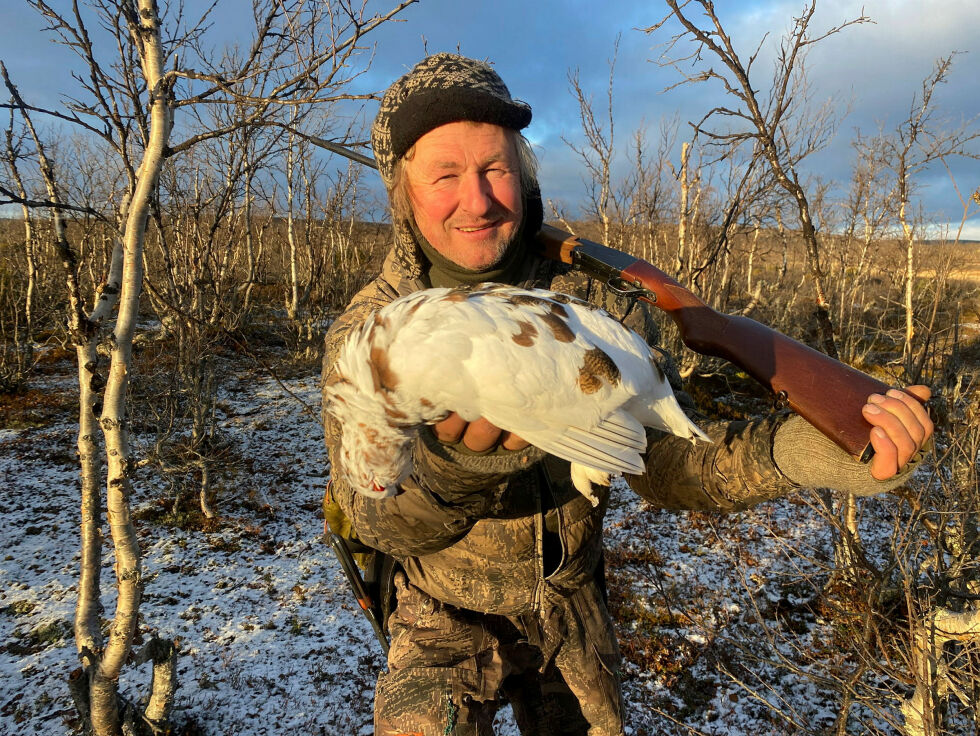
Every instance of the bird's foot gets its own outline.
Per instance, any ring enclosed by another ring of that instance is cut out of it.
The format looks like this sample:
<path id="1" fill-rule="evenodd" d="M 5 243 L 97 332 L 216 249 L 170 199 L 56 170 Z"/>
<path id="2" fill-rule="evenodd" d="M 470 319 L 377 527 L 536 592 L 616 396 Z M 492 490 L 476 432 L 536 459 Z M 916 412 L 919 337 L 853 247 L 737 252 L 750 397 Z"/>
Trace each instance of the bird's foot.
<path id="1" fill-rule="evenodd" d="M 610 485 L 610 474 L 606 472 L 601 471 L 576 463 L 571 463 L 571 477 L 574 487 L 591 502 L 593 506 L 598 506 L 600 501 L 598 496 L 593 489 L 592 484 L 595 483 L 599 485 L 606 486 Z"/>

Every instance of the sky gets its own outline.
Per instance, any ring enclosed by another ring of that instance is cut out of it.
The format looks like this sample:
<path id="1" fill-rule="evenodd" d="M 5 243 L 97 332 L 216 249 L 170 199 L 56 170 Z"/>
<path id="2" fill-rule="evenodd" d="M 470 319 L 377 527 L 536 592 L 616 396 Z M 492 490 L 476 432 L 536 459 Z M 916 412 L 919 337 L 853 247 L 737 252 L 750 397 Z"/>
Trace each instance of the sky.
<path id="1" fill-rule="evenodd" d="M 663 120 L 679 120 L 678 142 L 690 137 L 690 123 L 726 100 L 718 85 L 705 84 L 665 90 L 680 81 L 679 71 L 656 63 L 676 26 L 669 24 L 653 35 L 643 31 L 667 14 L 664 3 L 634 0 L 601 2 L 504 0 L 422 0 L 400 13 L 399 20 L 372 33 L 374 59 L 368 72 L 355 82 L 359 92 L 382 90 L 429 52 L 456 51 L 492 62 L 515 96 L 532 105 L 535 117 L 526 132 L 540 158 L 543 195 L 574 211 L 585 195 L 582 166 L 563 139 L 582 143 L 577 104 L 569 89 L 568 73 L 577 71 L 583 88 L 594 96 L 597 111 L 604 111 L 610 60 L 620 39 L 612 88 L 619 175 L 624 172 L 626 147 L 633 132 L 644 126 L 652 144 Z M 843 197 L 854 158 L 852 143 L 857 130 L 864 136 L 895 129 L 905 117 L 938 58 L 958 51 L 949 79 L 936 95 L 938 128 L 953 128 L 971 120 L 980 125 L 980 76 L 976 72 L 980 40 L 980 3 L 975 0 L 874 0 L 863 4 L 846 0 L 819 0 L 810 29 L 816 34 L 865 13 L 873 22 L 852 26 L 814 45 L 807 59 L 813 107 L 831 102 L 839 129 L 826 149 L 804 163 L 801 174 L 837 184 L 832 196 Z M 21 90 L 40 102 L 57 105 L 58 93 L 72 88 L 58 47 L 52 45 L 35 13 L 16 0 L 3 0 L 5 22 L 0 27 L 0 54 Z M 743 56 L 748 56 L 765 37 L 753 79 L 758 88 L 767 88 L 774 47 L 804 7 L 802 0 L 717 0 L 716 8 L 726 30 Z M 917 204 L 930 222 L 958 224 L 964 209 L 941 163 L 918 176 Z M 244 42 L 249 3 L 244 0 L 221 0 L 211 37 Z M 973 159 L 950 160 L 957 185 L 966 197 L 980 184 L 980 163 Z M 972 217 L 963 236 L 980 239 L 980 217 Z M 363 119 L 373 119 L 376 102 L 361 107 Z M 371 0 L 370 7 L 380 10 L 392 5 Z M 200 0 L 185 0 L 187 8 L 206 5 Z"/>

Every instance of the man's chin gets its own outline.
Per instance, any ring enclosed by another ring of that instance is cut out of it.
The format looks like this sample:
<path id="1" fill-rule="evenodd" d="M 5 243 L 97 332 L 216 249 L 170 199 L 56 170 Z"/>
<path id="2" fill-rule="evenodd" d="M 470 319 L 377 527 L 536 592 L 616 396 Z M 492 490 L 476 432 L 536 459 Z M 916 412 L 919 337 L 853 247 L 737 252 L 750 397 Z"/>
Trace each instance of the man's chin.
<path id="1" fill-rule="evenodd" d="M 499 265 L 503 259 L 503 254 L 498 254 L 491 258 L 472 261 L 468 263 L 462 264 L 464 268 L 471 271 L 478 272 L 491 270 Z"/>
<path id="2" fill-rule="evenodd" d="M 480 246 L 469 245 L 460 247 L 457 251 L 458 256 L 451 259 L 463 268 L 473 271 L 483 271 L 493 268 L 501 263 L 508 249 L 508 245 L 499 243 L 490 243 Z"/>

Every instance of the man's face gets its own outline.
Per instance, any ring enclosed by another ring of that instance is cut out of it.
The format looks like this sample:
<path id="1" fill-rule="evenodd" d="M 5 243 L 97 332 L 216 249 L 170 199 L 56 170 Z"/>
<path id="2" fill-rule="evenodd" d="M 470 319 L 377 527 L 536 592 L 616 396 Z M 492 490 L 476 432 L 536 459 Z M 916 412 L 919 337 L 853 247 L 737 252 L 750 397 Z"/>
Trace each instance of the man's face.
<path id="1" fill-rule="evenodd" d="M 437 252 L 463 268 L 481 270 L 496 265 L 517 233 L 523 216 L 518 158 L 513 133 L 497 125 L 467 122 L 454 122 L 435 128 L 417 140 L 413 157 L 405 162 L 409 197 L 418 229 Z"/>

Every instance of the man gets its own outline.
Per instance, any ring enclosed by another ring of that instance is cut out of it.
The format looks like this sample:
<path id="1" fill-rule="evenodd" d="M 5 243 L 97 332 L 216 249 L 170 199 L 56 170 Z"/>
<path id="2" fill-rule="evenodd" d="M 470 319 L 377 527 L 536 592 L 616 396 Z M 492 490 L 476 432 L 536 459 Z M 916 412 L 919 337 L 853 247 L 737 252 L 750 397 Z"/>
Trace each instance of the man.
<path id="1" fill-rule="evenodd" d="M 333 496 L 363 542 L 396 558 L 404 571 L 396 575 L 397 605 L 388 622 L 392 637 L 388 672 L 379 675 L 375 708 L 375 734 L 489 734 L 501 693 L 509 699 L 523 734 L 623 734 L 618 649 L 603 594 L 601 526 L 610 491 L 600 488 L 597 509 L 570 485 L 568 465 L 483 420 L 468 423 L 454 414 L 422 432 L 414 450 L 414 472 L 394 497 L 377 500 L 353 492 L 334 471 Z M 543 219 L 532 154 L 519 132 L 531 121 L 530 107 L 512 99 L 501 78 L 486 64 L 446 53 L 425 59 L 387 90 L 371 134 L 375 155 L 391 199 L 395 244 L 378 278 L 358 294 L 327 334 L 323 379 L 330 382 L 333 362 L 349 330 L 396 297 L 427 287 L 494 281 L 571 293 L 624 315 L 626 323 L 654 344 L 658 335 L 646 311 L 608 298 L 602 285 L 535 255 L 532 240 Z M 627 479 L 634 490 L 658 507 L 732 511 L 781 495 L 799 486 L 817 486 L 870 495 L 899 485 L 933 429 L 923 408 L 904 392 L 871 397 L 865 409 L 876 454 L 871 468 L 856 463 L 799 417 L 770 417 L 755 422 L 701 423 L 714 442 L 692 445 L 685 440 L 650 431 L 646 474 Z M 327 417 L 324 424 L 330 458 L 338 458 L 340 428 Z M 912 387 L 917 394 L 928 399 L 928 388 Z M 677 375 L 666 358 L 664 369 Z"/>

